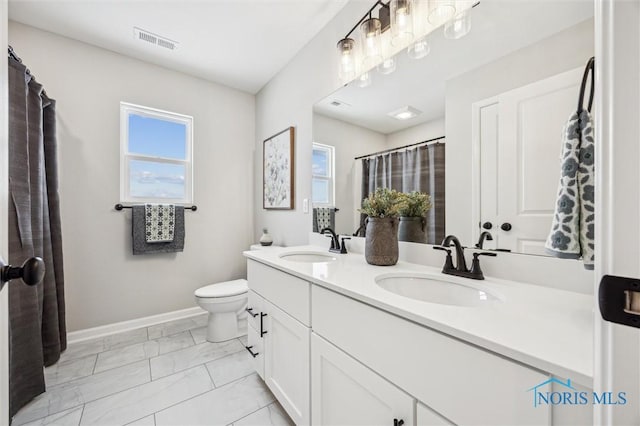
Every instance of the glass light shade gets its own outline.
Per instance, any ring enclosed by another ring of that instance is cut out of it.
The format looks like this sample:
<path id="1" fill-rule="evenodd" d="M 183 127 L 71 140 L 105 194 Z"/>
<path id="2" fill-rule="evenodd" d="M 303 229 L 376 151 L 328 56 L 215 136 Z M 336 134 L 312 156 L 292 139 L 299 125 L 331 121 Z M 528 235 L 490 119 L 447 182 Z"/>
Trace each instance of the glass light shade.
<path id="1" fill-rule="evenodd" d="M 408 47 L 407 52 L 408 56 L 413 59 L 419 59 L 423 58 L 429 54 L 430 50 L 430 46 L 426 39 L 426 37 L 422 37 L 416 41 Z"/>
<path id="2" fill-rule="evenodd" d="M 376 18 L 369 18 L 362 23 L 360 27 L 363 60 L 362 64 L 365 70 L 372 67 L 382 60 L 381 26 L 381 21 Z"/>
<path id="3" fill-rule="evenodd" d="M 350 38 L 341 39 L 337 44 L 337 48 L 339 56 L 339 78 L 345 83 L 352 80 L 356 76 L 355 41 Z"/>
<path id="4" fill-rule="evenodd" d="M 455 14 L 456 10 L 455 1 L 453 0 L 429 0 L 428 7 L 428 14 L 427 19 L 429 23 L 435 26 L 438 26 L 450 20 Z"/>
<path id="5" fill-rule="evenodd" d="M 444 34 L 446 38 L 451 39 L 457 39 L 461 38 L 465 36 L 470 32 L 471 28 L 471 19 L 470 10 L 468 9 L 460 13 L 455 16 L 445 24 L 444 30 Z"/>
<path id="6" fill-rule="evenodd" d="M 391 0 L 390 7 L 391 44 L 395 46 L 406 46 L 414 37 L 414 11 L 413 0 Z"/>
<path id="7" fill-rule="evenodd" d="M 358 84 L 358 87 L 362 88 L 366 88 L 372 84 L 372 78 L 371 73 L 367 72 L 365 72 L 359 76 L 357 80 Z"/>
<path id="8" fill-rule="evenodd" d="M 389 74 L 393 73 L 396 69 L 396 62 L 394 58 L 388 58 L 383 60 L 379 65 L 378 63 L 377 70 L 382 74 Z"/>

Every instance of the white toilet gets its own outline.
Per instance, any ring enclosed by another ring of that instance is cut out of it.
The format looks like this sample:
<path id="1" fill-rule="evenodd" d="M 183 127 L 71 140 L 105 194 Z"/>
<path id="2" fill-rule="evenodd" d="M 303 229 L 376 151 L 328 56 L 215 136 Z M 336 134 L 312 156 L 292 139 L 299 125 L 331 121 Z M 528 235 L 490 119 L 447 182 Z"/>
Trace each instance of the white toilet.
<path id="1" fill-rule="evenodd" d="M 220 342 L 229 340 L 247 334 L 247 314 L 245 310 L 247 306 L 248 294 L 248 287 L 247 280 L 241 279 L 208 285 L 200 288 L 195 291 L 195 297 L 197 302 L 200 307 L 209 312 L 207 336 L 207 341 L 212 342 Z"/>

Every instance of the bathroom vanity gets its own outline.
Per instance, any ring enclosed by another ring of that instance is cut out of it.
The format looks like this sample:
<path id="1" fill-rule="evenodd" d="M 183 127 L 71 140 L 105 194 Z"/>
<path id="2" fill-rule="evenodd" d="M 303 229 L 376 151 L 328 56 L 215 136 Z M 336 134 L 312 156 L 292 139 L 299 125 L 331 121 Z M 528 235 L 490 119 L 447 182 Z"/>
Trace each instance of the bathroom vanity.
<path id="1" fill-rule="evenodd" d="M 491 278 L 481 282 L 441 274 L 436 268 L 401 262 L 392 267 L 376 267 L 367 264 L 361 254 L 334 255 L 314 245 L 244 253 L 248 260 L 249 303 L 249 329 L 247 349 L 258 373 L 296 424 L 333 425 L 488 425 L 539 425 L 592 424 L 591 405 L 567 404 L 534 404 L 537 392 L 588 392 L 592 385 L 592 296 Z M 420 288 L 440 288 L 431 293 Z"/>

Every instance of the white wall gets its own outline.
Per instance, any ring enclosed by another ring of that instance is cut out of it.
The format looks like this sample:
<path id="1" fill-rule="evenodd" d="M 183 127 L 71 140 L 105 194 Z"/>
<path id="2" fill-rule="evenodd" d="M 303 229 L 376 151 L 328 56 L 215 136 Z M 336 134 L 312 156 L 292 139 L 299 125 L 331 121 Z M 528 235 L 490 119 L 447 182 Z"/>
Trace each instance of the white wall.
<path id="1" fill-rule="evenodd" d="M 258 238 L 263 227 L 267 227 L 274 240 L 275 244 L 288 246 L 306 244 L 311 226 L 312 215 L 302 212 L 303 199 L 311 199 L 311 160 L 313 104 L 341 86 L 338 78 L 335 45 L 352 27 L 371 6 L 371 2 L 362 0 L 352 0 L 345 7 L 318 35 L 297 54 L 292 61 L 269 82 L 256 96 L 255 171 L 255 190 L 254 237 Z M 263 140 L 289 126 L 296 126 L 295 185 L 295 209 L 290 211 L 269 211 L 262 209 L 262 148 Z"/>
<path id="2" fill-rule="evenodd" d="M 594 23 L 591 19 L 518 51 L 448 81 L 446 85 L 445 129 L 447 138 L 446 147 L 446 228 L 448 233 L 454 233 L 464 242 L 471 242 L 472 204 L 471 189 L 471 107 L 473 103 L 580 66 L 584 66 L 589 58 L 594 55 Z M 559 135 L 562 129 L 558 129 Z"/>
<path id="3" fill-rule="evenodd" d="M 405 129 L 387 135 L 387 148 L 395 148 L 443 136 L 445 136 L 445 117 L 430 121 Z"/>
<path id="4" fill-rule="evenodd" d="M 48 94 L 57 100 L 57 114 L 60 166 L 60 180 L 68 330 L 72 331 L 194 306 L 193 291 L 204 284 L 245 276 L 245 261 L 241 253 L 253 240 L 253 166 L 255 98 L 251 95 L 17 23 L 10 22 L 8 40 L 46 89 Z M 131 256 L 131 211 L 115 212 L 112 206 L 119 201 L 119 101 L 125 101 L 194 116 L 194 199 L 199 211 L 185 212 L 186 236 L 184 253 L 174 254 Z"/>
<path id="5" fill-rule="evenodd" d="M 359 205 L 361 190 L 361 173 L 357 163 L 353 158 L 386 149 L 386 135 L 355 125 L 314 113 L 313 118 L 313 142 L 334 146 L 335 150 L 335 206 L 341 210 L 336 214 L 335 225 L 335 232 L 342 234 L 352 234 L 359 225 L 359 214 L 357 210 Z"/>

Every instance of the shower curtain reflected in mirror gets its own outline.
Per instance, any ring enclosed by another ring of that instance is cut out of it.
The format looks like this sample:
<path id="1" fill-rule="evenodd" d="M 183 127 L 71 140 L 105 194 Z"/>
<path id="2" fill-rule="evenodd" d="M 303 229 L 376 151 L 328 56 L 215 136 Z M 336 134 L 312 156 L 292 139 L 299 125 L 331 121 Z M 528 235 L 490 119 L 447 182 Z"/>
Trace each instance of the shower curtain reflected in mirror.
<path id="1" fill-rule="evenodd" d="M 433 206 L 427 213 L 427 244 L 440 244 L 445 235 L 445 143 L 436 142 L 400 151 L 391 152 L 367 158 L 362 160 L 362 195 L 363 199 L 378 188 L 390 188 L 402 192 L 420 191 L 430 195 Z M 364 218 L 361 214 L 361 230 L 359 236 L 364 236 Z"/>
<path id="2" fill-rule="evenodd" d="M 55 102 L 46 95 L 42 85 L 35 81 L 28 69 L 13 55 L 10 48 L 9 64 L 9 263 L 20 266 L 28 257 L 39 256 L 45 260 L 46 271 L 43 281 L 32 288 L 19 281 L 13 282 L 9 287 L 9 319 L 10 417 L 36 396 L 45 391 L 43 367 L 56 363 L 66 346 L 64 287 L 60 211 L 59 206 Z"/>

